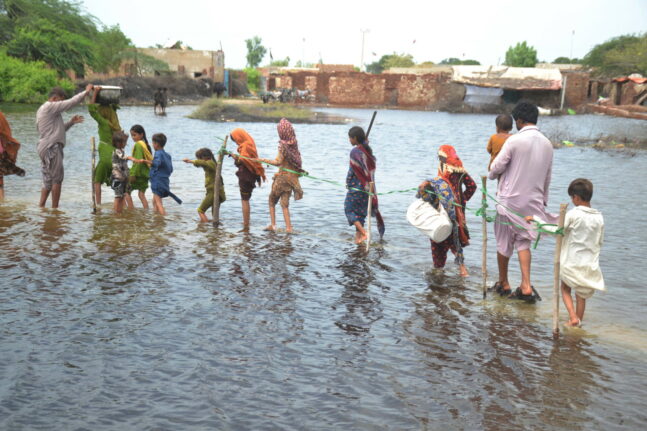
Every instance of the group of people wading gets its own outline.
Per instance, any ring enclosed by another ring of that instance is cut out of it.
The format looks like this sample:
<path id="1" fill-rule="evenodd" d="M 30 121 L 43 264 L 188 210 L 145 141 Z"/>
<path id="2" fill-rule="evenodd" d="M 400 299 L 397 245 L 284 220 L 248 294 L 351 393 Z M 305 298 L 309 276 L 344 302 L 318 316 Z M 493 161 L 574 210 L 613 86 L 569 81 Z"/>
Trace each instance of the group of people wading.
<path id="1" fill-rule="evenodd" d="M 491 155 L 488 178 L 498 180 L 496 218 L 494 228 L 497 244 L 498 280 L 491 289 L 501 295 L 532 303 L 541 298 L 530 282 L 531 255 L 530 246 L 539 233 L 529 224 L 532 219 L 542 223 L 556 222 L 556 216 L 546 212 L 553 160 L 553 145 L 537 128 L 538 108 L 530 103 L 519 103 L 510 115 L 499 115 L 495 121 L 497 132 L 488 141 L 487 150 Z M 95 200 L 101 203 L 101 184 L 109 184 L 115 193 L 114 211 L 121 212 L 123 206 L 134 207 L 130 193 L 136 189 L 143 208 L 149 208 L 145 193 L 150 183 L 153 194 L 153 210 L 165 215 L 162 199 L 169 196 L 182 203 L 170 190 L 170 176 L 173 171 L 171 155 L 164 151 L 167 139 L 163 133 L 153 134 L 151 148 L 143 126 L 135 124 L 130 129 L 130 136 L 135 143 L 131 156 L 123 151 L 129 136 L 122 131 L 115 104 L 96 104 L 101 87 L 90 85 L 69 100 L 61 88 L 53 88 L 47 101 L 37 110 L 36 120 L 39 137 L 38 146 L 43 182 L 40 205 L 44 207 L 51 193 L 51 207 L 58 208 L 64 174 L 63 162 L 66 131 L 84 118 L 77 115 L 64 123 L 62 113 L 79 104 L 92 92 L 92 100 L 87 109 L 98 125 L 99 158 L 94 179 Z M 564 229 L 565 251 L 562 255 L 562 290 L 572 327 L 581 324 L 585 301 L 596 290 L 604 290 L 604 282 L 597 262 L 602 241 L 603 223 L 601 214 L 590 207 L 592 184 L 583 178 L 571 182 L 568 192 L 577 208 L 568 212 Z M 284 117 L 278 124 L 278 153 L 275 159 L 259 158 L 254 139 L 242 127 L 231 130 L 230 137 L 237 145 L 237 153 L 229 153 L 236 164 L 243 219 L 243 230 L 250 229 L 250 201 L 254 189 L 267 179 L 263 164 L 278 166 L 269 195 L 270 232 L 277 229 L 275 207 L 280 202 L 287 232 L 293 232 L 289 210 L 290 197 L 300 201 L 304 194 L 298 179 L 305 174 L 294 128 Z M 468 275 L 464 260 L 463 248 L 469 245 L 470 238 L 464 207 L 478 188 L 452 145 L 442 145 L 438 150 L 438 173 L 418 185 L 417 196 L 436 208 L 444 207 L 452 224 L 451 235 L 441 242 L 430 241 L 434 268 L 443 268 L 450 250 L 463 277 Z M 352 146 L 346 183 L 347 193 L 343 207 L 349 224 L 355 228 L 355 242 L 359 244 L 366 240 L 366 217 L 376 217 L 380 238 L 384 235 L 385 225 L 379 209 L 375 180 L 377 161 L 363 128 L 355 126 L 349 130 L 348 137 Z M 212 151 L 207 148 L 197 150 L 195 160 L 182 159 L 205 171 L 205 197 L 197 211 L 201 221 L 209 221 L 206 212 L 213 205 L 216 181 L 220 182 L 219 202 L 226 200 L 222 178 L 216 178 L 217 162 Z M 0 112 L 0 198 L 4 198 L 3 175 L 22 175 L 26 173 L 16 165 L 19 143 L 13 138 L 6 118 Z M 508 261 L 516 249 L 521 269 L 521 284 L 516 290 L 512 290 L 508 277 Z M 577 307 L 572 304 L 570 286 L 576 289 Z M 519 133 L 510 135 L 513 118 Z M 129 170 L 128 161 L 133 163 Z"/>

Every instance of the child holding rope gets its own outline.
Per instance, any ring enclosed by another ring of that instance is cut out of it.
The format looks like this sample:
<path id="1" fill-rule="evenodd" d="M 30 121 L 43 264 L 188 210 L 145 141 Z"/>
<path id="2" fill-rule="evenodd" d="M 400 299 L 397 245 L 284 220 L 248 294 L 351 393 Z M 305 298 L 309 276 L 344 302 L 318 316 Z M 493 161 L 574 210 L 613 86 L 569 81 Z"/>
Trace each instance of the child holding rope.
<path id="1" fill-rule="evenodd" d="M 276 217 L 275 208 L 276 204 L 280 202 L 286 226 L 286 232 L 292 233 L 292 228 L 289 210 L 289 201 L 290 197 L 294 192 L 294 199 L 299 200 L 304 196 L 299 181 L 299 176 L 296 172 L 302 172 L 302 160 L 293 126 L 287 119 L 282 118 L 277 127 L 279 138 L 279 143 L 278 154 L 275 160 L 263 159 L 253 159 L 255 160 L 279 167 L 279 171 L 275 174 L 269 199 L 270 223 L 264 230 L 271 231 L 276 231 Z"/>
<path id="2" fill-rule="evenodd" d="M 151 189 L 153 193 L 153 210 L 161 215 L 166 215 L 162 200 L 165 197 L 171 197 L 179 204 L 183 203 L 180 199 L 170 191 L 170 176 L 173 171 L 172 160 L 170 155 L 164 151 L 167 140 L 166 136 L 162 133 L 157 133 L 152 136 L 153 147 L 155 151 L 153 160 L 133 160 L 138 163 L 144 163 L 151 167 L 150 172 L 150 179 Z"/>
<path id="3" fill-rule="evenodd" d="M 581 327 L 586 305 L 586 300 L 592 297 L 596 290 L 606 290 L 603 277 L 599 265 L 599 257 L 604 235 L 604 221 L 600 211 L 591 208 L 590 201 L 592 197 L 593 189 L 592 183 L 587 179 L 579 178 L 572 181 L 568 188 L 568 193 L 575 207 L 566 214 L 563 230 L 563 240 L 560 258 L 560 272 L 562 296 L 566 308 L 569 314 L 569 320 L 564 326 L 571 327 Z M 526 220 L 544 223 L 540 218 L 528 216 Z M 575 289 L 576 303 L 574 307 L 571 290 Z"/>
<path id="4" fill-rule="evenodd" d="M 196 160 L 183 159 L 184 163 L 192 163 L 195 167 L 199 167 L 203 169 L 205 174 L 205 183 L 206 195 L 197 211 L 201 222 L 210 222 L 205 212 L 214 205 L 214 199 L 215 177 L 216 173 L 217 163 L 211 150 L 207 148 L 202 148 L 195 152 Z M 220 184 L 219 195 L 220 203 L 224 202 L 226 198 L 222 176 L 219 178 Z"/>
<path id="5" fill-rule="evenodd" d="M 236 175 L 238 176 L 239 182 L 243 220 L 243 227 L 242 231 L 247 232 L 250 226 L 250 215 L 251 211 L 250 202 L 251 196 L 256 184 L 261 185 L 261 180 L 266 181 L 265 171 L 261 163 L 253 160 L 258 158 L 256 146 L 252 137 L 243 128 L 237 128 L 231 132 L 230 137 L 238 145 L 238 154 L 230 154 L 235 160 L 235 164 L 238 168 Z"/>
<path id="6" fill-rule="evenodd" d="M 129 175 L 128 160 L 135 160 L 131 157 L 126 155 L 124 150 L 128 137 L 123 131 L 117 131 L 113 133 L 111 143 L 114 148 L 112 156 L 110 183 L 115 195 L 113 206 L 115 213 L 121 214 L 123 210 L 125 198 L 129 193 L 130 189 L 129 182 Z"/>

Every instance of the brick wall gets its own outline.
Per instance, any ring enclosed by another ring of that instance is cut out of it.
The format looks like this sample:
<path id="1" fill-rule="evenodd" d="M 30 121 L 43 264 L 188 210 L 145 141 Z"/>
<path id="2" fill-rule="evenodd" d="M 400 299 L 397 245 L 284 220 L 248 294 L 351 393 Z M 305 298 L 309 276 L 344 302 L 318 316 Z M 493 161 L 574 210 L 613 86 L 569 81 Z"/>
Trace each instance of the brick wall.
<path id="1" fill-rule="evenodd" d="M 585 72 L 567 72 L 563 74 L 566 78 L 566 88 L 564 98 L 565 103 L 564 106 L 574 108 L 589 102 L 588 101 L 588 95 L 590 78 L 590 74 Z"/>

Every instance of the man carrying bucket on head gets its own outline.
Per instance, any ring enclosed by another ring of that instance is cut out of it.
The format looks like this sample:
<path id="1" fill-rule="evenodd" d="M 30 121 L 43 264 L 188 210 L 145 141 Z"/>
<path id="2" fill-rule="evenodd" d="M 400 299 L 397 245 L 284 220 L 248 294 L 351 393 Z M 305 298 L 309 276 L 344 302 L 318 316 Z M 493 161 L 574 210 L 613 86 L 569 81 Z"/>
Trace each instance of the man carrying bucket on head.
<path id="1" fill-rule="evenodd" d="M 511 298 L 533 303 L 541 298 L 530 282 L 531 255 L 530 246 L 538 233 L 534 230 L 524 228 L 524 215 L 536 215 L 545 220 L 554 220 L 554 216 L 546 213 L 553 158 L 553 148 L 551 142 L 537 129 L 538 108 L 534 105 L 522 102 L 515 107 L 512 114 L 519 132 L 509 138 L 501 151 L 491 164 L 488 178 L 493 179 L 499 178 L 497 213 L 494 229 L 497 242 L 497 257 L 499 273 L 499 279 L 492 288 L 502 296 L 507 295 Z M 516 248 L 518 254 L 522 276 L 521 285 L 513 292 L 508 281 L 508 262 Z"/>

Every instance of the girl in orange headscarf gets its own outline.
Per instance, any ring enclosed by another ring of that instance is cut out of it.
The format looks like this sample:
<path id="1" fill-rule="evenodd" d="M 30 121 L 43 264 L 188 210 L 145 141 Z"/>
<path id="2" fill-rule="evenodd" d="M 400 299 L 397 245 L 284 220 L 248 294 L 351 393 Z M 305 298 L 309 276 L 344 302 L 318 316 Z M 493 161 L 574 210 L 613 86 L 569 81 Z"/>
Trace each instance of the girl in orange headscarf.
<path id="1" fill-rule="evenodd" d="M 11 129 L 7 120 L 2 112 L 0 112 L 0 200 L 4 200 L 4 176 L 15 174 L 21 177 L 25 175 L 25 171 L 17 166 L 16 165 L 18 151 L 20 147 L 20 143 L 12 136 Z"/>
<path id="2" fill-rule="evenodd" d="M 236 159 L 235 163 L 238 168 L 236 174 L 239 179 L 239 183 L 243 216 L 243 231 L 249 230 L 251 209 L 249 201 L 256 184 L 261 185 L 261 180 L 266 181 L 265 171 L 261 163 L 249 159 L 257 159 L 258 155 L 255 143 L 252 137 L 243 128 L 237 128 L 231 132 L 230 137 L 238 145 L 238 155 L 231 155 Z"/>

